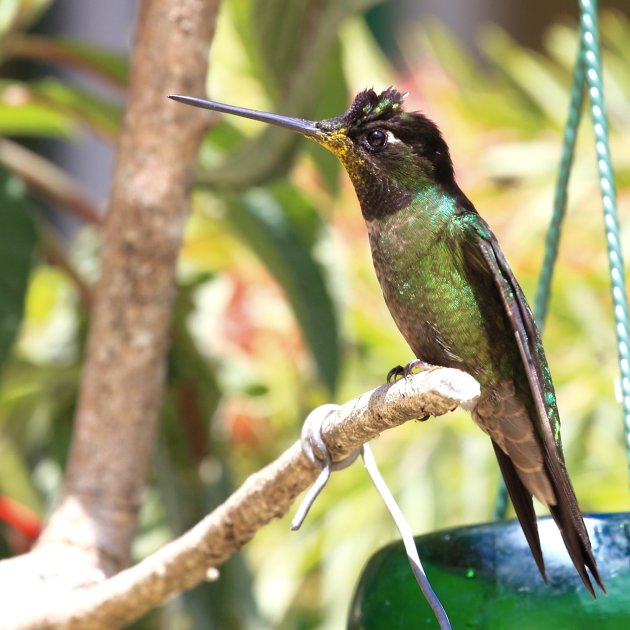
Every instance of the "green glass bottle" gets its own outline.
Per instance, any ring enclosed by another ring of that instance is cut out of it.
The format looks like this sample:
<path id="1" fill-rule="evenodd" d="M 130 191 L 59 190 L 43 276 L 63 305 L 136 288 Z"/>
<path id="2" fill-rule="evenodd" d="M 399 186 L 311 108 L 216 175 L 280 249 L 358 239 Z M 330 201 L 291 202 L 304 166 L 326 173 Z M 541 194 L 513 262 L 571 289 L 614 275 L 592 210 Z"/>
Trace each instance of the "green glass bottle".
<path id="1" fill-rule="evenodd" d="M 594 598 L 584 589 L 565 550 L 559 533 L 549 518 L 537 519 L 548 579 L 544 582 L 531 556 L 527 543 L 516 521 L 506 521 L 441 531 L 417 537 L 416 542 L 428 578 L 445 608 L 454 629 L 531 630 L 619 630 L 630 627 L 630 513 L 587 516 L 585 521 L 608 593 Z M 439 628 L 438 623 L 420 591 L 411 571 L 401 543 L 393 543 L 377 552 L 366 565 L 352 601 L 348 625 L 349 630 L 392 630 L 412 628 Z"/>

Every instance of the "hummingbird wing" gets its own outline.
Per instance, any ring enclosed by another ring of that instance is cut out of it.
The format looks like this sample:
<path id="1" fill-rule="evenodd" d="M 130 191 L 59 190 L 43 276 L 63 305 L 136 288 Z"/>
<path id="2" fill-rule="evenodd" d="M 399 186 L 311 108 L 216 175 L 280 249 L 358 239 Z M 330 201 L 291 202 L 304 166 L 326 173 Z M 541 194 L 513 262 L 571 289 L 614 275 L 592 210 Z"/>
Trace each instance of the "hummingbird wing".
<path id="1" fill-rule="evenodd" d="M 548 506 L 560 531 L 568 552 L 577 571 L 589 592 L 595 597 L 594 590 L 585 567 L 589 568 L 592 575 L 605 593 L 605 588 L 599 574 L 583 519 L 564 463 L 560 438 L 560 425 L 551 378 L 535 319 L 520 287 L 494 235 L 484 220 L 476 212 L 468 215 L 468 221 L 473 225 L 475 242 L 467 250 L 470 256 L 471 269 L 492 277 L 514 334 L 527 379 L 536 416 L 533 420 L 540 443 L 545 468 L 556 499 L 555 503 Z M 523 484 L 512 461 L 499 447 L 495 445 L 498 461 L 517 515 L 541 572 L 545 576 L 531 494 Z"/>

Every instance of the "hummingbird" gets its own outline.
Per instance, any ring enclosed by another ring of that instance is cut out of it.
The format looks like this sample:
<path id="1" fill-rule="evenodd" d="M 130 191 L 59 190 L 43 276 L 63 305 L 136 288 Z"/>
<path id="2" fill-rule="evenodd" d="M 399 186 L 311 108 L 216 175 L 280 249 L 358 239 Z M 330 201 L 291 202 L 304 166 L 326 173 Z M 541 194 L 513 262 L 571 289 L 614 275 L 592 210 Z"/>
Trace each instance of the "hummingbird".
<path id="1" fill-rule="evenodd" d="M 605 592 L 578 503 L 564 462 L 555 390 L 534 316 L 492 230 L 456 182 L 449 148 L 436 124 L 421 112 L 406 112 L 402 106 L 406 95 L 391 87 L 379 94 L 370 88 L 359 93 L 346 112 L 334 118 L 312 121 L 233 106 L 190 96 L 170 95 L 175 101 L 279 126 L 299 133 L 330 150 L 341 161 L 354 186 L 366 225 L 375 271 L 391 316 L 416 357 L 404 367 L 398 366 L 389 372 L 388 379 L 409 375 L 415 368 L 452 367 L 469 373 L 480 383 L 480 395 L 469 411 L 477 425 L 489 436 L 514 509 L 541 575 L 547 580 L 532 497 L 547 506 L 559 529 L 572 562 L 591 596 L 596 596 L 589 574 Z"/>

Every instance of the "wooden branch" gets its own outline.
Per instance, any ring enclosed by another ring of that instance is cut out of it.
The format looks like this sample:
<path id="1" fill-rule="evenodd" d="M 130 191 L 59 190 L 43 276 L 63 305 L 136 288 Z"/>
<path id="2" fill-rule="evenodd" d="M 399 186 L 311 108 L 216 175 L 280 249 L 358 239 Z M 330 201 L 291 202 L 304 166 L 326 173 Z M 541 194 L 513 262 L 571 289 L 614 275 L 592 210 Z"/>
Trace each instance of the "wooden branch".
<path id="1" fill-rule="evenodd" d="M 4 593 L 4 602 L 0 616 L 0 626 L 15 628 L 90 628 L 94 630 L 124 626 L 164 602 L 170 596 L 194 586 L 205 579 L 217 579 L 219 566 L 253 537 L 256 531 L 273 519 L 286 514 L 295 499 L 315 478 L 320 471 L 305 458 L 298 442 L 265 468 L 249 477 L 230 498 L 189 531 L 133 567 L 90 587 L 79 590 L 36 588 L 20 591 L 24 601 L 12 596 L 12 592 L 20 582 L 19 558 L 0 564 L 0 592 Z M 439 416 L 459 406 L 468 407 L 479 394 L 479 385 L 471 376 L 457 370 L 444 368 L 422 373 L 390 385 L 384 385 L 338 407 L 337 412 L 329 415 L 323 425 L 323 436 L 335 458 L 339 458 L 379 435 L 383 431 L 424 415 Z"/>
<path id="2" fill-rule="evenodd" d="M 69 580 L 79 582 L 101 572 L 108 576 L 127 566 L 152 452 L 162 395 L 173 298 L 176 290 L 175 269 L 188 209 L 188 195 L 194 179 L 198 148 L 206 122 L 204 114 L 168 101 L 169 92 L 203 93 L 209 45 L 215 22 L 218 0 L 143 0 L 140 4 L 132 56 L 128 101 L 118 143 L 110 201 L 104 231 L 101 277 L 95 291 L 90 332 L 63 495 L 41 537 L 38 548 L 63 558 L 62 562 L 41 566 L 39 574 L 52 578 L 55 574 L 63 585 Z"/>

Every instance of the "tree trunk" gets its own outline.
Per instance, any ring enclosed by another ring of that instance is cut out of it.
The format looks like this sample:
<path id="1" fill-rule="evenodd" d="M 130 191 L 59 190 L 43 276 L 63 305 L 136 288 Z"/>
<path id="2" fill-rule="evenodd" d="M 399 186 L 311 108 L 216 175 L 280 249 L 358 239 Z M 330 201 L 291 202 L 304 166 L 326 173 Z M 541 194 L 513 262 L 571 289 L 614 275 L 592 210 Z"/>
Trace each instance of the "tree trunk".
<path id="1" fill-rule="evenodd" d="M 118 145 L 102 253 L 102 273 L 96 290 L 86 357 L 63 496 L 41 538 L 38 549 L 57 550 L 84 568 L 110 575 L 127 565 L 154 444 L 164 379 L 165 355 L 168 347 L 172 305 L 176 289 L 175 272 L 182 233 L 188 214 L 188 196 L 195 170 L 197 151 L 208 116 L 167 100 L 167 94 L 173 92 L 203 95 L 209 46 L 215 23 L 218 0 L 144 0 L 140 5 L 132 57 L 128 101 Z M 57 570 L 65 573 L 68 565 L 64 562 Z"/>

